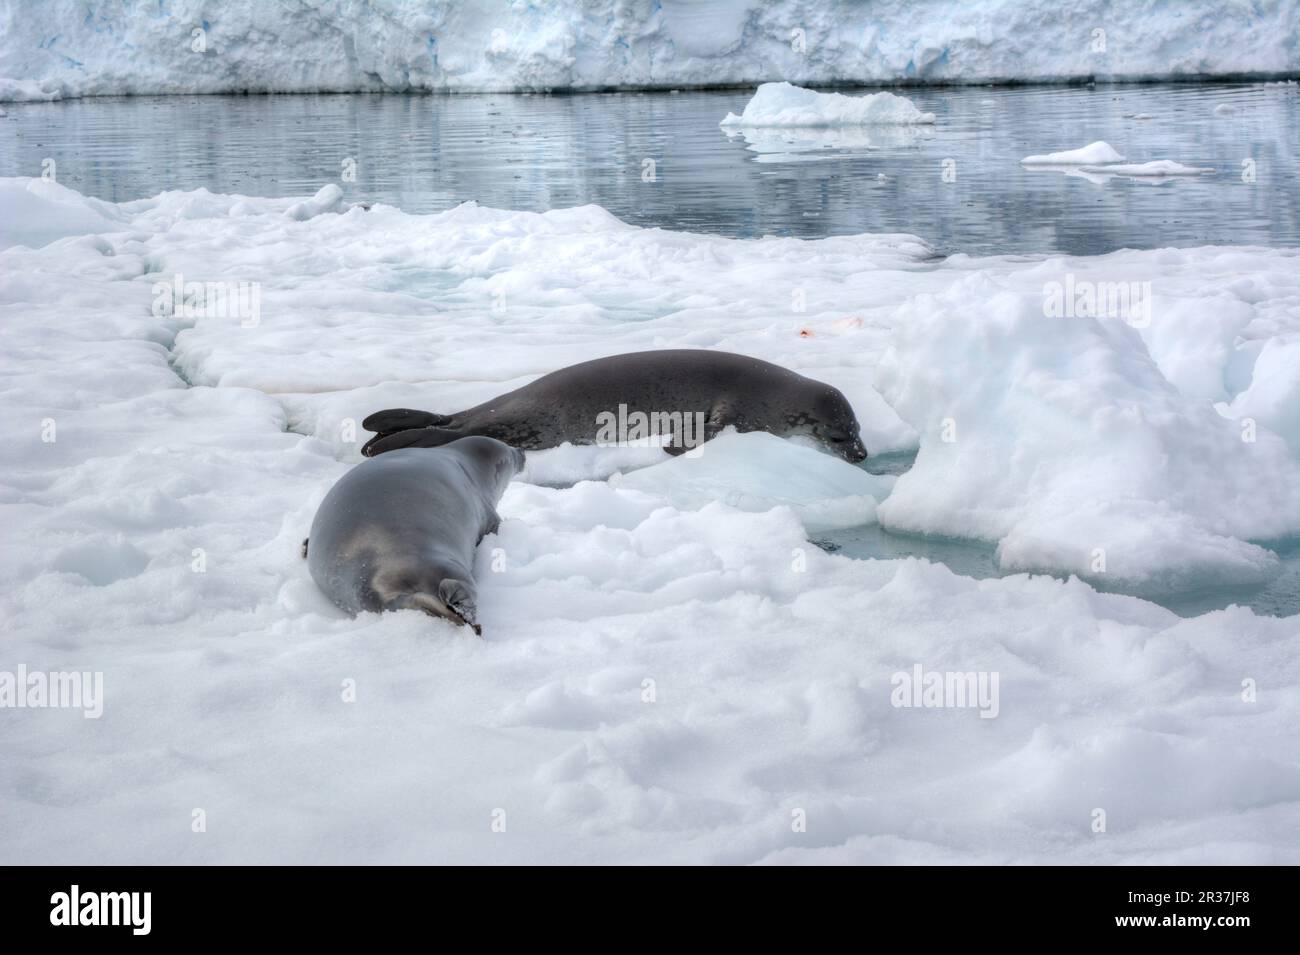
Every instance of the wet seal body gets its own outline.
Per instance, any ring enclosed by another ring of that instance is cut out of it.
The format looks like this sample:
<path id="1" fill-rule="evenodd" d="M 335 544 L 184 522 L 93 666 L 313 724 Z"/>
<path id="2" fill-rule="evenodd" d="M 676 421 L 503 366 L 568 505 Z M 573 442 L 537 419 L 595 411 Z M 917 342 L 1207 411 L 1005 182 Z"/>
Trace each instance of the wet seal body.
<path id="1" fill-rule="evenodd" d="M 601 422 L 619 414 L 679 414 L 682 420 L 700 420 L 703 433 L 690 442 L 690 435 L 674 434 L 666 450 L 677 454 L 733 425 L 739 431 L 766 431 L 780 436 L 807 435 L 850 463 L 863 460 L 868 454 L 861 441 L 859 424 L 846 398 L 838 389 L 774 364 L 743 355 L 700 349 L 673 349 L 631 353 L 585 362 L 550 373 L 523 387 L 463 411 L 448 415 L 407 409 L 388 409 L 367 416 L 362 426 L 378 433 L 361 450 L 369 457 L 405 447 L 435 447 L 464 435 L 487 435 L 527 451 L 555 447 L 566 442 L 577 444 L 600 443 Z"/>
<path id="2" fill-rule="evenodd" d="M 415 609 L 481 630 L 477 622 L 476 590 L 473 575 L 474 552 L 482 536 L 495 531 L 500 521 L 494 507 L 510 480 L 524 465 L 524 453 L 492 438 L 470 435 L 437 448 L 405 448 L 359 464 L 341 478 L 327 494 L 316 514 L 304 551 L 312 577 L 333 603 L 349 612 Z"/>

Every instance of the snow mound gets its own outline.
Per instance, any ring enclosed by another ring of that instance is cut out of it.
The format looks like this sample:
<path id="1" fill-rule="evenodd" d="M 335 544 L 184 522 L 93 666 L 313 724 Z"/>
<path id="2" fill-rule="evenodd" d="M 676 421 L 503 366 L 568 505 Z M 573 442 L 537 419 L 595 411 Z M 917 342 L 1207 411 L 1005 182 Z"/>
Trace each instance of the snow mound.
<path id="1" fill-rule="evenodd" d="M 1248 387 L 1235 396 L 1229 411 L 1231 418 L 1263 426 L 1284 438 L 1296 456 L 1300 459 L 1300 335 L 1292 335 L 1269 340 L 1263 343 L 1254 362 Z"/>
<path id="2" fill-rule="evenodd" d="M 1107 580 L 1111 586 L 1150 592 L 1263 581 L 1276 570 L 1276 557 L 1247 541 L 1300 532 L 1300 468 L 1281 439 L 1270 431 L 1244 441 L 1239 424 L 1220 415 L 1209 401 L 1182 396 L 1161 373 L 1136 330 L 1117 317 L 1047 317 L 1042 300 L 1005 291 L 983 276 L 973 276 L 939 296 L 921 296 L 899 314 L 893 345 L 877 367 L 876 388 L 921 435 L 918 460 L 877 511 L 884 527 L 905 532 L 980 538 L 999 542 L 998 558 L 1003 569 L 1048 570 Z"/>
<path id="3" fill-rule="evenodd" d="M 58 239 L 70 236 L 114 232 L 126 229 L 127 218 L 113 204 L 82 195 L 51 180 L 36 178 L 0 179 L 0 248 L 16 245 L 38 248 Z"/>
<path id="4" fill-rule="evenodd" d="M 783 82 L 762 84 L 748 103 L 740 116 L 730 112 L 719 124 L 725 126 L 762 127 L 828 127 L 878 125 L 910 125 L 935 123 L 935 114 L 922 112 L 907 98 L 887 92 L 858 96 L 849 96 L 838 93 L 822 93 Z"/>
<path id="5" fill-rule="evenodd" d="M 304 221 L 326 213 L 337 213 L 345 210 L 349 205 L 343 201 L 342 189 L 336 184 L 328 184 L 320 189 L 311 199 L 295 203 L 284 212 L 287 218 L 297 221 Z"/>
<path id="6" fill-rule="evenodd" d="M 1020 162 L 1024 165 L 1092 165 L 1123 161 L 1125 157 L 1105 141 L 1098 141 L 1077 149 L 1025 157 Z"/>

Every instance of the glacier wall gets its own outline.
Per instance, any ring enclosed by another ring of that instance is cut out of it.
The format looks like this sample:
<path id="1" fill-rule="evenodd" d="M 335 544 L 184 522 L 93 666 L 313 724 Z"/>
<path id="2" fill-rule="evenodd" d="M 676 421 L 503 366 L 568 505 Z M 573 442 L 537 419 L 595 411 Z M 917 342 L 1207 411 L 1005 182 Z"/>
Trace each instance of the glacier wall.
<path id="1" fill-rule="evenodd" d="M 1296 0 L 1124 0 L 858 0 L 459 0 L 113 0 L 0 0 L 0 100 L 54 99 L 67 96 L 178 93 L 400 91 L 487 92 L 748 85 L 779 79 L 801 84 L 965 83 L 1007 81 L 1121 80 L 1207 76 L 1293 76 L 1300 72 Z"/>

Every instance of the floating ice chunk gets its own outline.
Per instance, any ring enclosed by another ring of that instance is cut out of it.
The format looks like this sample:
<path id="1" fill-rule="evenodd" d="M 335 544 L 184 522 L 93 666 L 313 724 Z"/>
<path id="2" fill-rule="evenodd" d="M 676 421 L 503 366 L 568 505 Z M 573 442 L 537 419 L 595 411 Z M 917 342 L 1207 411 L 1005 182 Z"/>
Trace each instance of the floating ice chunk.
<path id="1" fill-rule="evenodd" d="M 1081 170 L 1089 173 L 1141 177 L 1191 176 L 1214 172 L 1213 168 L 1193 167 L 1169 160 L 1156 160 L 1144 163 L 1126 164 L 1082 165 Z"/>
<path id="2" fill-rule="evenodd" d="M 1076 165 L 1083 166 L 1124 161 L 1125 157 L 1105 141 L 1098 141 L 1077 149 L 1025 157 L 1020 162 L 1024 165 Z"/>
<path id="3" fill-rule="evenodd" d="M 730 112 L 720 123 L 724 126 L 769 127 L 837 127 L 841 126 L 935 124 L 935 114 L 922 112 L 909 99 L 887 92 L 851 97 L 840 93 L 823 93 L 795 86 L 787 82 L 761 84 L 740 116 Z"/>
<path id="4" fill-rule="evenodd" d="M 1216 115 L 1223 116 L 1231 115 L 1237 113 L 1237 106 L 1227 103 L 1220 103 L 1214 107 L 1213 111 Z"/>
<path id="5" fill-rule="evenodd" d="M 657 494 L 681 510 L 697 510 L 717 500 L 744 511 L 761 512 L 780 506 L 790 506 L 809 532 L 856 526 L 873 522 L 877 502 L 887 497 L 895 479 L 887 475 L 874 475 L 829 454 L 763 432 L 737 433 L 728 431 L 690 452 L 649 468 L 611 478 L 611 485 Z"/>

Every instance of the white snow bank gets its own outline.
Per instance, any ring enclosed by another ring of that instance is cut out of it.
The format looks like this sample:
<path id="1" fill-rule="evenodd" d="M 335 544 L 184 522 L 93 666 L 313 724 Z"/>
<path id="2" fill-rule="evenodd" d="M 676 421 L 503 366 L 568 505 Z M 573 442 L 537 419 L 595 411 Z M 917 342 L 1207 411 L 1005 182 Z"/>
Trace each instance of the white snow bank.
<path id="1" fill-rule="evenodd" d="M 921 435 L 919 458 L 877 513 L 884 527 L 910 532 L 974 537 L 999 541 L 998 560 L 1005 569 L 1051 568 L 1132 588 L 1182 590 L 1219 584 L 1260 582 L 1276 571 L 1276 557 L 1246 540 L 1273 538 L 1300 530 L 1300 471 L 1282 439 L 1270 432 L 1246 442 L 1238 423 L 1219 415 L 1209 401 L 1182 396 L 1163 376 L 1135 330 L 1119 318 L 1048 317 L 1042 298 L 1007 292 L 987 277 L 976 275 L 938 296 L 922 296 L 900 314 L 893 345 L 877 369 L 876 383 L 882 394 Z"/>
<path id="2" fill-rule="evenodd" d="M 1125 157 L 1105 141 L 1097 141 L 1077 149 L 1025 157 L 1020 162 L 1024 165 L 1090 165 L 1124 161 Z"/>
<path id="3" fill-rule="evenodd" d="M 1101 165 L 1084 165 L 1080 168 L 1085 172 L 1125 176 L 1148 177 L 1191 176 L 1214 172 L 1213 168 L 1194 167 L 1169 160 L 1156 160 L 1143 163 L 1129 164 L 1121 163 Z"/>
<path id="4" fill-rule="evenodd" d="M 748 103 L 740 116 L 730 112 L 719 124 L 723 126 L 767 127 L 830 127 L 876 125 L 910 125 L 935 123 L 935 114 L 922 112 L 907 98 L 886 92 L 857 96 L 850 96 L 838 93 L 822 93 L 783 82 L 762 84 Z"/>
<path id="5" fill-rule="evenodd" d="M 0 78 L 0 97 L 17 99 L 116 94 L 413 90 L 464 91 L 751 85 L 782 79 L 800 83 L 963 82 L 1010 80 L 1120 79 L 1208 75 L 1291 73 L 1300 67 L 1287 0 L 1215 6 L 1211 15 L 1172 0 L 1116 5 L 1107 0 L 955 0 L 918 4 L 832 0 L 812 6 L 790 0 L 717 0 L 713 2 L 620 0 L 594 5 L 577 0 L 506 4 L 484 0 L 390 0 L 382 5 L 180 1 L 86 5 L 78 0 L 17 0 L 0 7 Z"/>
<path id="6" fill-rule="evenodd" d="M 877 502 L 886 498 L 895 479 L 889 476 L 876 476 L 828 454 L 762 433 L 728 433 L 721 435 L 697 449 L 657 465 L 610 478 L 611 486 L 631 488 L 657 495 L 679 510 L 697 510 L 717 501 L 743 511 L 764 512 L 780 506 L 789 506 L 808 532 L 816 532 L 874 523 Z"/>
<path id="7" fill-rule="evenodd" d="M 288 220 L 293 201 L 212 195 L 199 189 L 107 207 L 110 231 L 0 251 L 0 387 L 7 405 L 0 423 L 0 618 L 6 669 L 102 671 L 103 719 L 63 709 L 6 709 L 0 722 L 0 863 L 499 862 L 1300 862 L 1296 622 L 1233 608 L 1185 621 L 1148 602 L 1042 576 L 973 581 L 921 560 L 851 560 L 821 553 L 789 503 L 889 490 L 825 455 L 762 436 L 739 436 L 696 459 L 650 457 L 646 471 L 559 488 L 514 482 L 478 558 L 484 641 L 413 612 L 346 618 L 318 592 L 297 552 L 321 496 L 357 458 L 360 417 L 391 404 L 456 410 L 567 363 L 644 347 L 719 347 L 777 361 L 841 387 L 862 416 L 872 451 L 918 440 L 869 383 L 885 352 L 891 396 L 922 433 L 919 462 L 879 507 L 931 493 L 941 531 L 998 524 L 1062 541 L 1037 495 L 1085 516 L 1077 542 L 1109 529 L 1131 533 L 1114 562 L 1168 558 L 1132 536 L 1142 515 L 1163 540 L 1181 532 L 1199 569 L 1218 546 L 1231 573 L 1251 551 L 1228 535 L 1252 533 L 1269 505 L 1282 531 L 1289 513 L 1265 405 L 1289 412 L 1295 339 L 1296 250 L 1219 248 L 1126 252 L 1094 259 L 956 258 L 934 263 L 911 236 L 742 241 L 629 227 L 594 207 L 533 215 L 467 206 L 425 217 L 381 207 Z M 1023 302 L 1068 272 L 1084 282 L 1144 276 L 1182 306 L 1185 347 L 1102 320 L 1034 319 Z M 999 674 L 1000 712 L 893 707 L 894 674 L 927 671 Z M 152 309 L 155 285 L 180 273 L 193 280 L 261 283 L 261 321 Z M 1202 393 L 1217 361 L 1227 397 L 1257 400 L 1259 443 L 1231 450 L 1196 399 L 1162 374 Z M 957 418 L 956 445 L 934 438 L 935 416 Z M 754 511 L 705 500 L 728 483 Z M 1239 698 L 1243 677 L 1261 680 L 1256 703 Z M 1094 808 L 1107 809 L 1107 833 L 1091 831 Z M 207 833 L 191 831 L 193 809 L 206 810 Z"/>
<path id="8" fill-rule="evenodd" d="M 55 79 L 47 79 L 39 81 L 16 79 L 0 76 L 0 102 L 31 102 L 61 100 L 65 94 L 64 83 Z M 0 51 L 4 50 L 3 43 L 4 37 L 0 34 Z"/>
<path id="9" fill-rule="evenodd" d="M 52 180 L 33 178 L 29 179 L 0 179 L 0 249 L 16 244 L 36 248 L 67 236 L 120 231 L 126 227 L 127 217 L 114 206 L 62 186 Z"/>
<path id="10" fill-rule="evenodd" d="M 1253 364 L 1249 386 L 1238 394 L 1231 404 L 1229 415 L 1238 420 L 1259 425 L 1283 437 L 1296 455 L 1300 458 L 1300 336 L 1295 334 L 1268 340 L 1263 343 Z"/>

